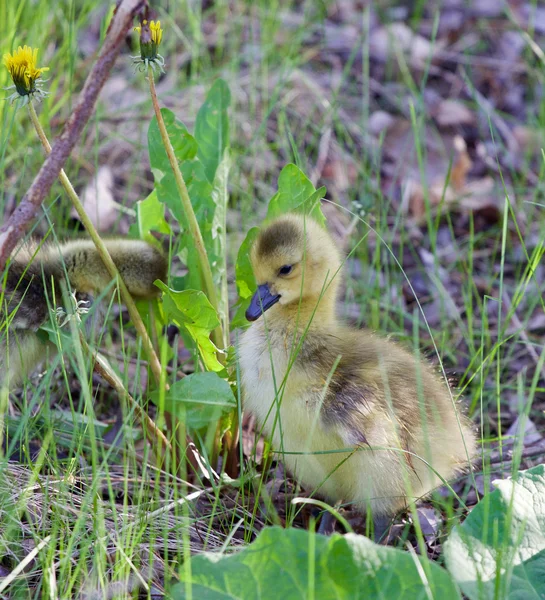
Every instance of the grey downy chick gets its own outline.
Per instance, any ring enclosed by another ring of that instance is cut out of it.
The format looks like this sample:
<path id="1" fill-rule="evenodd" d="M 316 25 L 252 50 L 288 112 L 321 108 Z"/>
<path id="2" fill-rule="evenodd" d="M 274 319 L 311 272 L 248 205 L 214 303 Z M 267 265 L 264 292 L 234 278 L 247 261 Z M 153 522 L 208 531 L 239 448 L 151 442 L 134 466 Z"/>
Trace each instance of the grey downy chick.
<path id="1" fill-rule="evenodd" d="M 35 242 L 26 243 L 14 251 L 11 257 L 7 273 L 3 282 L 4 291 L 0 315 L 0 386 L 12 387 L 21 381 L 24 376 L 30 374 L 44 357 L 45 345 L 37 334 L 38 329 L 48 320 L 51 304 L 62 302 L 61 282 L 68 280 L 68 287 L 78 292 L 90 294 L 101 293 L 111 282 L 111 278 L 91 240 L 78 240 L 55 245 L 46 243 L 41 247 Z M 136 298 L 154 298 L 160 291 L 152 284 L 156 279 L 165 280 L 167 271 L 167 260 L 162 252 L 145 241 L 114 239 L 105 242 L 109 252 L 132 296 Z"/>

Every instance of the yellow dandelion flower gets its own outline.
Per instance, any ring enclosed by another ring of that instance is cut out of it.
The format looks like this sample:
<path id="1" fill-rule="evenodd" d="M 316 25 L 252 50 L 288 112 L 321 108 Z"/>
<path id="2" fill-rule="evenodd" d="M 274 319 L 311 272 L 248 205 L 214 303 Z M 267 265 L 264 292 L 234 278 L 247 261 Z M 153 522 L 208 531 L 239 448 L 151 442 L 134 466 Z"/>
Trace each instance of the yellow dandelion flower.
<path id="1" fill-rule="evenodd" d="M 28 96 L 37 93 L 42 96 L 46 94 L 39 88 L 37 81 L 41 76 L 43 72 L 48 71 L 48 67 L 37 68 L 37 62 L 38 48 L 33 49 L 26 45 L 23 47 L 19 46 L 13 54 L 7 53 L 3 55 L 3 63 L 8 70 L 12 79 L 17 93 L 13 96 Z"/>
<path id="2" fill-rule="evenodd" d="M 152 42 L 156 44 L 157 48 L 159 46 L 162 40 L 162 36 L 163 32 L 160 25 L 160 21 L 154 22 L 156 21 L 151 21 L 150 23 L 150 27 L 152 39 Z"/>
<path id="3" fill-rule="evenodd" d="M 162 40 L 163 32 L 160 21 L 151 21 L 143 20 L 140 26 L 133 28 L 139 33 L 140 49 L 140 56 L 133 57 L 137 63 L 141 63 L 145 67 L 150 66 L 154 67 L 156 63 L 163 71 L 164 59 L 157 51 Z"/>

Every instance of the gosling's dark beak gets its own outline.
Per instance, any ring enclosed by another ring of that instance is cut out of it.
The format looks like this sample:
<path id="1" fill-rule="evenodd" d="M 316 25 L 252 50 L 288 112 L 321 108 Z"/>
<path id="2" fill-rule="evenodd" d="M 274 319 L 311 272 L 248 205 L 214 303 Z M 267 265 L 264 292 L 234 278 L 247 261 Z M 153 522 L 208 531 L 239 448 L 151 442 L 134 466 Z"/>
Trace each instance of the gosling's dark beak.
<path id="1" fill-rule="evenodd" d="M 259 285 L 256 292 L 252 298 L 249 306 L 245 314 L 248 321 L 256 321 L 261 315 L 261 314 L 277 303 L 281 296 L 271 294 L 271 293 L 267 284 Z"/>

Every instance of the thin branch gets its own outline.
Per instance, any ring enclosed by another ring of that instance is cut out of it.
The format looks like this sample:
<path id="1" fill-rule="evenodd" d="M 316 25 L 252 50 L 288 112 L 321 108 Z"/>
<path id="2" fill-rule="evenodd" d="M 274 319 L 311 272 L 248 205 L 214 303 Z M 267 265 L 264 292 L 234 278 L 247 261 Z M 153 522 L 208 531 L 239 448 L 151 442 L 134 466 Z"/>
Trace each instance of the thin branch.
<path id="1" fill-rule="evenodd" d="M 144 0 L 121 0 L 117 9 L 97 60 L 87 78 L 78 101 L 62 132 L 53 145 L 51 153 L 46 159 L 26 194 L 7 222 L 0 229 L 0 272 L 4 270 L 7 261 L 16 244 L 23 236 L 30 223 L 36 216 L 37 212 L 77 142 L 82 131 L 91 117 L 99 93 L 108 77 L 135 16 L 144 4 Z"/>

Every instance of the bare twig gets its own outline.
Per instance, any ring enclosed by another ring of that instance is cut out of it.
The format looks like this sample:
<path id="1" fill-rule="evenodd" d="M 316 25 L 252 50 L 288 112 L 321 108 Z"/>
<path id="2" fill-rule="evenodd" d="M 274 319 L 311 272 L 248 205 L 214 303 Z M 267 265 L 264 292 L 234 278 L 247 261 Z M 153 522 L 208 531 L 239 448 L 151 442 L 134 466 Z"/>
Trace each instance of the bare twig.
<path id="1" fill-rule="evenodd" d="M 99 55 L 87 78 L 79 99 L 59 138 L 54 143 L 51 153 L 46 159 L 22 201 L 8 220 L 0 229 L 0 272 L 4 269 L 9 256 L 33 219 L 75 145 L 83 129 L 92 115 L 97 98 L 111 70 L 135 16 L 145 0 L 121 0 L 106 37 Z"/>

